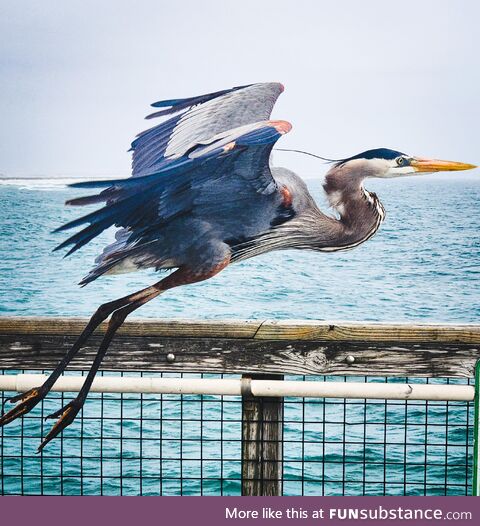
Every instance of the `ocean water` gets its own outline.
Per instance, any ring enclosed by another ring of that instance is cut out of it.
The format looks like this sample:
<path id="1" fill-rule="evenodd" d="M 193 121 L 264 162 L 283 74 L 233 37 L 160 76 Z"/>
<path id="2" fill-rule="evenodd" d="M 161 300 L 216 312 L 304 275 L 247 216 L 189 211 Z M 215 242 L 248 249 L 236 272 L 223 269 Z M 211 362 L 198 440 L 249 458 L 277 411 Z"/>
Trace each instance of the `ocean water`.
<path id="1" fill-rule="evenodd" d="M 478 323 L 480 310 L 479 216 L 480 177 L 457 175 L 367 182 L 367 188 L 376 191 L 388 211 L 386 220 L 375 237 L 353 251 L 331 254 L 298 251 L 278 252 L 235 265 L 206 282 L 171 291 L 137 311 L 134 316 L 167 318 L 306 319 Z M 129 395 L 91 395 L 80 418 L 65 431 L 63 439 L 53 441 L 41 456 L 34 453 L 45 427 L 39 418 L 60 407 L 60 395 L 52 394 L 31 416 L 5 427 L 0 444 L 2 494 L 158 494 L 239 493 L 240 484 L 240 400 L 221 400 L 217 397 L 161 397 Z M 285 407 L 285 494 L 332 494 L 464 494 L 470 475 L 469 461 L 471 437 L 471 410 L 464 404 L 414 404 L 354 401 L 304 404 L 293 399 Z M 65 187 L 67 180 L 0 180 L 0 315 L 90 316 L 99 304 L 146 286 L 159 279 L 153 271 L 102 278 L 82 289 L 76 285 L 113 233 L 108 232 L 68 259 L 51 249 L 66 236 L 51 231 L 84 210 L 63 207 L 63 201 L 82 192 Z M 322 202 L 321 180 L 310 180 L 311 192 Z"/>
<path id="2" fill-rule="evenodd" d="M 135 312 L 137 317 L 190 318 L 318 319 L 392 321 L 476 322 L 480 311 L 480 216 L 479 212 L 480 179 L 473 174 L 369 181 L 367 187 L 377 192 L 387 211 L 386 220 L 374 238 L 352 251 L 328 254 L 305 251 L 280 251 L 234 265 L 208 281 L 171 291 Z M 0 315 L 90 316 L 99 304 L 152 284 L 160 277 L 153 271 L 101 278 L 82 289 L 75 284 L 87 273 L 104 244 L 113 238 L 113 232 L 108 231 L 68 259 L 58 252 L 52 254 L 52 248 L 67 237 L 65 233 L 52 233 L 53 229 L 87 210 L 63 207 L 64 200 L 86 192 L 67 188 L 64 180 L 0 180 Z M 322 196 L 320 181 L 311 180 L 311 192 L 321 202 Z"/>

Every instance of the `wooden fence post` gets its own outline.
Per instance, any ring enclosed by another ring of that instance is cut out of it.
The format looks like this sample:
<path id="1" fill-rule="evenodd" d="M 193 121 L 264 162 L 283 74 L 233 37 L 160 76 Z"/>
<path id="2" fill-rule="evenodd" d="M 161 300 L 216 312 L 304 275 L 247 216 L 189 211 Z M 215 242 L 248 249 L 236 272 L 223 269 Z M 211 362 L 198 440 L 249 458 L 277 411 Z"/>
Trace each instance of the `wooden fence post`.
<path id="1" fill-rule="evenodd" d="M 252 395 L 249 386 L 250 379 L 282 380 L 284 375 L 256 375 L 243 375 L 241 380 L 245 383 L 242 399 L 242 496 L 282 496 L 283 452 L 282 430 L 283 414 L 283 397 L 256 397 Z"/>

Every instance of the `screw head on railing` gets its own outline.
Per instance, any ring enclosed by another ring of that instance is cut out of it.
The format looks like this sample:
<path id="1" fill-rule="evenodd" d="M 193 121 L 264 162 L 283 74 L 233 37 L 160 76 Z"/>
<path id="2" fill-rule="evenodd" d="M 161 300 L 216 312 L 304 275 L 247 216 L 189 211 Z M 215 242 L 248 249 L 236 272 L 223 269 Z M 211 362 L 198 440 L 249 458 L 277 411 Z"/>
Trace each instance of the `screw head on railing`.
<path id="1" fill-rule="evenodd" d="M 168 353 L 166 356 L 166 361 L 169 363 L 173 363 L 175 360 L 175 355 L 172 353 Z"/>
<path id="2" fill-rule="evenodd" d="M 345 358 L 345 362 L 350 365 L 354 363 L 355 361 L 355 357 L 351 355 L 347 355 Z"/>

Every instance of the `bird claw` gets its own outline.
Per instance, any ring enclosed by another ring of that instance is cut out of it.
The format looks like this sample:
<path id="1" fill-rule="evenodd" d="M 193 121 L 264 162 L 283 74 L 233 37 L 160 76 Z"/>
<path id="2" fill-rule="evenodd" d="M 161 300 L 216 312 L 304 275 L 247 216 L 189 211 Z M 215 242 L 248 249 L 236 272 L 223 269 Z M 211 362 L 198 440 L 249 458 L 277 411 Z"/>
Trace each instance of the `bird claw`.
<path id="1" fill-rule="evenodd" d="M 46 395 L 48 391 L 42 387 L 38 387 L 27 391 L 6 399 L 3 403 L 10 402 L 10 403 L 21 402 L 0 417 L 0 427 L 9 423 L 21 416 L 25 415 L 35 407 Z M 58 418 L 57 422 L 53 426 L 40 445 L 37 452 L 40 452 L 46 445 L 49 442 L 74 421 L 83 404 L 80 400 L 74 399 L 62 408 L 47 416 L 44 420 Z"/>
<path id="2" fill-rule="evenodd" d="M 59 417 L 57 421 L 50 430 L 38 448 L 37 453 L 41 452 L 45 446 L 68 426 L 73 422 L 84 403 L 76 399 L 74 399 L 62 408 L 44 418 L 46 419 L 53 419 Z"/>
<path id="3" fill-rule="evenodd" d="M 3 404 L 3 408 L 6 402 L 12 403 L 21 402 L 0 417 L 0 427 L 1 427 L 11 422 L 17 418 L 28 413 L 44 398 L 47 393 L 42 387 L 37 387 L 4 400 Z"/>

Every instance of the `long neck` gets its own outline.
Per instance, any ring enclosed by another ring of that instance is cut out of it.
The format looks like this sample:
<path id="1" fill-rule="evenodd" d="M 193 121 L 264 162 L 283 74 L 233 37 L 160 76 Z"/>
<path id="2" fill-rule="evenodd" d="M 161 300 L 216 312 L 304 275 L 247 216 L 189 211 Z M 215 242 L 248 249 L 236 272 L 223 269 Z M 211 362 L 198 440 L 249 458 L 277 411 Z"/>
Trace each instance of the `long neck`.
<path id="1" fill-rule="evenodd" d="M 344 250 L 357 246 L 371 237 L 375 234 L 384 218 L 386 212 L 375 194 L 365 190 L 362 183 L 364 177 L 345 177 L 345 173 L 340 169 L 335 167 L 327 174 L 324 188 L 331 205 L 339 214 L 339 219 L 323 213 L 306 190 L 304 197 L 306 201 L 298 215 L 239 247 L 233 256 L 233 260 L 238 261 L 274 250 L 287 249 L 307 249 L 328 252 Z"/>
<path id="2" fill-rule="evenodd" d="M 325 180 L 324 189 L 330 204 L 339 213 L 339 218 L 336 222 L 335 239 L 330 239 L 323 241 L 320 237 L 317 249 L 327 251 L 345 250 L 359 245 L 374 235 L 377 231 L 385 216 L 385 211 L 376 194 L 367 191 L 363 186 L 363 177 L 359 175 L 352 177 L 351 173 L 347 174 L 341 167 L 334 167 L 327 175 Z"/>

